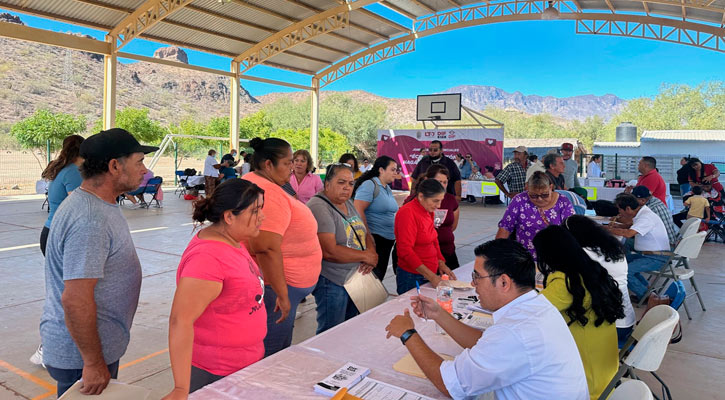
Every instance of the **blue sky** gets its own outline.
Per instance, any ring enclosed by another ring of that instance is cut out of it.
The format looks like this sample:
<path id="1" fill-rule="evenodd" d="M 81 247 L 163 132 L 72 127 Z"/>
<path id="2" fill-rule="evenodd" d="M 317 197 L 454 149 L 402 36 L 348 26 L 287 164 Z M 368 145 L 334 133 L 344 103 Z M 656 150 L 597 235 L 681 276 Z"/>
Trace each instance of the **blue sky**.
<path id="1" fill-rule="evenodd" d="M 725 80 L 725 54 L 683 45 L 640 39 L 574 34 L 575 26 L 573 21 L 531 21 L 488 25 L 458 30 L 419 39 L 414 53 L 396 57 L 364 69 L 327 86 L 326 90 L 364 90 L 386 97 L 414 98 L 417 94 L 434 93 L 459 85 L 491 85 L 510 92 L 519 91 L 526 95 L 533 94 L 563 97 L 589 94 L 600 95 L 611 93 L 626 99 L 655 95 L 663 83 L 680 83 L 694 85 L 711 80 Z M 103 40 L 103 32 L 20 14 L 14 13 L 30 26 L 64 32 L 82 32 Z M 266 67 L 256 67 L 250 71 L 252 75 L 308 85 L 310 77 Z M 187 49 L 190 63 L 228 71 L 230 59 Z M 133 40 L 122 51 L 151 56 L 156 49 L 165 45 L 149 41 Z M 243 85 L 254 96 L 290 90 L 279 86 L 243 81 Z M 398 17 L 378 8 L 370 8 L 402 23 Z"/>

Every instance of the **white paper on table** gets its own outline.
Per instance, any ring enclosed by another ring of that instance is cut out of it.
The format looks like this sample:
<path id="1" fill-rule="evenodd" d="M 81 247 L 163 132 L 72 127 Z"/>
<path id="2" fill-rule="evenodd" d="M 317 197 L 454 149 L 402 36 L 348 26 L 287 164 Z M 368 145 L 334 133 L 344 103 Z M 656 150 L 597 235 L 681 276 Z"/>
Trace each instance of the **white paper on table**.
<path id="1" fill-rule="evenodd" d="M 100 395 L 85 395 L 80 392 L 81 381 L 78 381 L 67 390 L 58 400 L 87 400 L 91 399 L 96 400 L 125 400 L 129 399 L 140 400 L 146 400 L 150 394 L 150 390 L 142 387 L 128 384 L 115 380 L 111 380 L 108 385 Z"/>
<path id="2" fill-rule="evenodd" d="M 347 392 L 350 394 L 361 398 L 364 400 L 434 400 L 434 399 L 418 394 L 396 386 L 381 382 L 371 378 L 367 377 L 360 382 Z"/>

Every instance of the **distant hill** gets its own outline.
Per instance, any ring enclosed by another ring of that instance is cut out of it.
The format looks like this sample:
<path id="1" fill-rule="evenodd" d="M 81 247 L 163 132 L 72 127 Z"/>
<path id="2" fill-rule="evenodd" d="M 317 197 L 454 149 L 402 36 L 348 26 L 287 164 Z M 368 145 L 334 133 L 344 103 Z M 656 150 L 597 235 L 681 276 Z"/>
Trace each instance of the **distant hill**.
<path id="1" fill-rule="evenodd" d="M 463 85 L 448 89 L 442 93 L 461 93 L 463 105 L 476 110 L 482 110 L 488 107 L 494 107 L 504 109 L 514 109 L 529 114 L 536 114 L 547 113 L 557 117 L 572 120 L 572 119 L 583 120 L 591 116 L 597 115 L 607 120 L 622 109 L 626 101 L 612 94 L 607 94 L 603 96 L 588 95 L 560 98 L 551 96 L 525 95 L 518 91 L 510 93 L 498 88 L 491 86 Z"/>
<path id="2" fill-rule="evenodd" d="M 89 125 L 102 116 L 103 58 L 98 55 L 16 40 L 0 38 L 0 133 L 7 132 L 12 124 L 31 115 L 40 108 L 86 116 Z M 226 77 L 151 63 L 136 62 L 124 64 L 120 62 L 117 69 L 117 107 L 149 108 L 151 117 L 164 123 L 175 123 L 188 116 L 204 122 L 212 117 L 227 116 L 229 111 L 230 80 Z M 607 119 L 622 108 L 624 101 L 613 95 L 560 98 L 531 95 L 525 96 L 519 92 L 509 93 L 491 86 L 459 86 L 445 92 L 462 92 L 464 104 L 477 110 L 494 107 L 530 114 L 547 113 L 562 119 L 583 119 L 592 115 L 599 115 Z M 415 99 L 386 98 L 360 90 L 342 92 L 358 101 L 367 103 L 376 102 L 384 104 L 387 108 L 389 127 L 412 126 L 419 125 L 415 117 Z M 282 98 L 303 101 L 309 98 L 309 92 L 275 93 L 254 97 L 242 87 L 241 115 L 248 115 Z M 154 57 L 187 63 L 187 54 L 176 46 L 158 49 Z M 22 24 L 20 18 L 7 14 L 0 14 L 0 21 Z M 322 90 L 323 108 L 325 98 L 335 92 Z"/>

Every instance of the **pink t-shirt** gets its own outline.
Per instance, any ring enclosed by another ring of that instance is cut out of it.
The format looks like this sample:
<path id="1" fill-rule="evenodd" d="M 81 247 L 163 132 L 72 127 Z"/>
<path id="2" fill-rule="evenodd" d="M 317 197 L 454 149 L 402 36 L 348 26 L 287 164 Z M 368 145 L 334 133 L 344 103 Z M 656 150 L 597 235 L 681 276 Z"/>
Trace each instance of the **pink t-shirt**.
<path id="1" fill-rule="evenodd" d="M 297 194 L 297 199 L 306 204 L 312 196 L 323 190 L 323 185 L 320 177 L 314 174 L 310 173 L 304 176 L 302 182 L 299 184 L 293 172 L 290 177 L 290 184 Z"/>
<path id="2" fill-rule="evenodd" d="M 265 218 L 259 230 L 275 233 L 282 236 L 282 242 L 281 246 L 285 278 L 288 285 L 300 288 L 306 288 L 316 285 L 320 275 L 322 258 L 322 252 L 317 235 L 317 222 L 309 208 L 303 203 L 295 199 L 288 194 L 278 185 L 251 172 L 243 176 L 243 179 L 248 180 L 256 184 L 265 191 L 263 211 Z"/>
<path id="3" fill-rule="evenodd" d="M 264 286 L 258 267 L 245 247 L 236 248 L 222 242 L 200 239 L 195 234 L 183 254 L 177 272 L 177 286 L 180 278 L 192 278 L 223 283 L 222 290 L 218 297 L 211 302 L 194 324 L 194 339 L 192 359 L 192 365 L 216 375 L 229 375 L 263 358 L 264 354 L 263 340 L 267 333 L 266 312 L 263 300 Z"/>

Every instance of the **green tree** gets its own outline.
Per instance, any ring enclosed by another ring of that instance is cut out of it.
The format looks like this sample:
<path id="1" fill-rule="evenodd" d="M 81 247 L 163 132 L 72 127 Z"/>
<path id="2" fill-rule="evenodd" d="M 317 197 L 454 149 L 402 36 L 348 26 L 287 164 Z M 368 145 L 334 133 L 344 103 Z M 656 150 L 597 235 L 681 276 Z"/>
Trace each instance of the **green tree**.
<path id="1" fill-rule="evenodd" d="M 320 126 L 330 128 L 333 132 L 338 132 L 346 137 L 349 145 L 364 156 L 374 158 L 376 154 L 377 140 L 377 130 L 385 128 L 387 117 L 387 109 L 385 105 L 380 103 L 366 103 L 355 100 L 351 97 L 343 94 L 331 94 L 320 107 Z"/>
<path id="2" fill-rule="evenodd" d="M 159 121 L 153 120 L 149 117 L 149 109 L 146 108 L 142 109 L 127 107 L 117 112 L 116 115 L 115 127 L 124 129 L 133 135 L 139 141 L 147 144 L 158 145 L 168 132 L 160 123 Z M 93 132 L 98 132 L 102 130 L 102 119 L 98 119 L 93 126 Z"/>
<path id="3" fill-rule="evenodd" d="M 48 156 L 47 151 L 47 144 L 50 140 L 51 150 L 60 148 L 62 144 L 63 139 L 70 135 L 77 134 L 84 132 L 86 128 L 85 118 L 82 115 L 77 117 L 70 114 L 62 113 L 55 113 L 48 110 L 38 110 L 35 114 L 13 125 L 10 131 L 11 136 L 19 143 L 22 148 L 30 149 L 42 169 L 46 165 Z M 38 158 L 36 152 L 42 153 L 42 159 Z"/>

